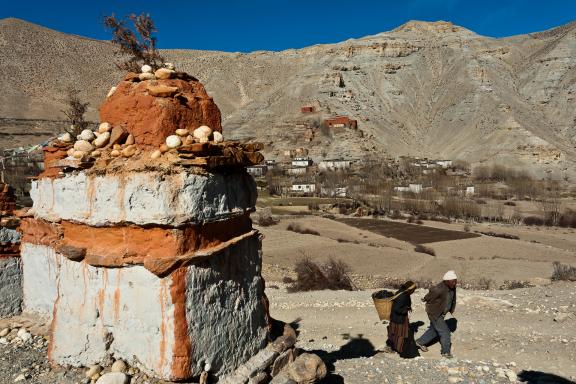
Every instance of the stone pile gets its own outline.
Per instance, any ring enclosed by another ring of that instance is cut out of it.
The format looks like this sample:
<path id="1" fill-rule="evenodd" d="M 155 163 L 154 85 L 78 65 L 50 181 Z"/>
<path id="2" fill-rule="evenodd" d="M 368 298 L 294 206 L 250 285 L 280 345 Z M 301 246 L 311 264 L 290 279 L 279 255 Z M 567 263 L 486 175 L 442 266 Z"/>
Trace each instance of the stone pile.
<path id="1" fill-rule="evenodd" d="M 13 190 L 8 184 L 0 183 L 0 317 L 11 316 L 20 313 L 22 297 L 21 278 L 20 247 L 20 233 L 16 230 L 19 224 L 19 219 L 13 214 L 16 207 L 16 197 Z"/>
<path id="2" fill-rule="evenodd" d="M 131 73 L 111 91 L 100 109 L 100 124 L 97 131 L 83 131 L 75 138 L 65 133 L 45 149 L 45 170 L 32 184 L 33 207 L 21 215 L 24 310 L 52 316 L 48 356 L 53 363 L 70 366 L 106 366 L 106 362 L 120 360 L 148 375 L 166 380 L 184 380 L 201 377 L 218 377 L 235 370 L 267 345 L 269 320 L 261 270 L 261 240 L 249 217 L 256 203 L 256 186 L 244 166 L 262 162 L 261 144 L 225 141 L 221 133 L 220 111 L 198 80 L 168 65 L 153 72 L 145 65 L 140 74 Z"/>
<path id="3" fill-rule="evenodd" d="M 222 384 L 262 384 L 266 383 L 275 384 L 313 384 L 323 379 L 327 374 L 327 368 L 323 361 L 317 355 L 309 353 L 303 353 L 295 346 L 297 335 L 293 328 L 285 323 L 282 335 L 278 337 L 264 349 L 254 356 L 234 372 L 223 377 L 218 382 Z"/>

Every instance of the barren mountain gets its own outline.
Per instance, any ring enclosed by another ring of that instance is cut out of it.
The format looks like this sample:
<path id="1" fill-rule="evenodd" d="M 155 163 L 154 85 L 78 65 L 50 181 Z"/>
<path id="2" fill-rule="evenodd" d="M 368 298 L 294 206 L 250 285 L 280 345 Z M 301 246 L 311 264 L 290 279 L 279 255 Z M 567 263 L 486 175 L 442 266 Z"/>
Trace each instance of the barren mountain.
<path id="1" fill-rule="evenodd" d="M 188 50 L 168 50 L 163 53 L 179 68 L 195 75 L 201 80 L 222 110 L 224 132 L 229 137 L 256 137 L 268 144 L 266 151 L 270 157 L 280 157 L 286 148 L 308 147 L 314 159 L 325 157 L 361 157 L 371 153 L 407 154 L 437 158 L 465 159 L 473 163 L 492 162 L 531 169 L 539 177 L 550 171 L 559 176 L 576 176 L 576 109 L 572 107 L 576 93 L 576 22 L 543 32 L 500 39 L 485 37 L 447 22 L 424 22 L 412 21 L 392 31 L 339 43 L 278 52 L 260 51 L 247 54 Z M 69 86 L 78 89 L 91 106 L 90 118 L 97 121 L 97 108 L 108 90 L 124 76 L 113 64 L 118 60 L 110 43 L 64 34 L 16 19 L 2 19 L 0 23 L 0 78 L 3 88 L 0 98 L 0 118 L 61 120 L 62 101 Z M 358 121 L 358 129 L 341 129 L 331 132 L 313 128 L 314 139 L 305 141 L 305 127 L 332 115 L 346 115 Z M 304 114 L 299 109 L 305 105 L 314 105 L 316 113 Z"/>

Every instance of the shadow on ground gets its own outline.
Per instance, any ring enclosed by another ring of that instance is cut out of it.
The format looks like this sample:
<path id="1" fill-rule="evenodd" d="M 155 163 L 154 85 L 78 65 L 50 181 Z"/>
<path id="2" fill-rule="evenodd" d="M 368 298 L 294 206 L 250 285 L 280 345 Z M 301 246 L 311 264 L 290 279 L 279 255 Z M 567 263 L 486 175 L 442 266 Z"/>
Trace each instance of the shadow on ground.
<path id="1" fill-rule="evenodd" d="M 523 371 L 518 374 L 519 381 L 529 384 L 576 384 L 575 382 L 556 375 L 539 371 Z"/>
<path id="2" fill-rule="evenodd" d="M 347 343 L 340 347 L 337 351 L 329 352 L 322 350 L 318 350 L 306 351 L 318 355 L 325 363 L 329 372 L 326 378 L 321 382 L 327 384 L 337 384 L 344 383 L 344 379 L 340 375 L 334 374 L 334 363 L 339 360 L 353 359 L 357 358 L 374 356 L 377 352 L 372 342 L 367 339 L 363 338 L 363 334 L 359 334 L 355 337 L 353 337 L 349 334 L 342 334 L 343 339 L 348 341 Z"/>

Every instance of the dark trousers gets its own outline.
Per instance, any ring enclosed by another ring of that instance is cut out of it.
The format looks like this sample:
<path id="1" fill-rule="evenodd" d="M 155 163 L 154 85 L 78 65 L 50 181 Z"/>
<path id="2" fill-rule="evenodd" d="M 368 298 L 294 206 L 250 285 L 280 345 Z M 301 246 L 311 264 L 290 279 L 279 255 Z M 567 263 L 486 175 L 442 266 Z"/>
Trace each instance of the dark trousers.
<path id="1" fill-rule="evenodd" d="M 429 328 L 426 331 L 416 342 L 421 345 L 426 345 L 438 338 L 440 339 L 441 349 L 441 354 L 450 354 L 451 348 L 451 332 L 444 318 L 444 314 L 435 320 L 431 320 Z"/>

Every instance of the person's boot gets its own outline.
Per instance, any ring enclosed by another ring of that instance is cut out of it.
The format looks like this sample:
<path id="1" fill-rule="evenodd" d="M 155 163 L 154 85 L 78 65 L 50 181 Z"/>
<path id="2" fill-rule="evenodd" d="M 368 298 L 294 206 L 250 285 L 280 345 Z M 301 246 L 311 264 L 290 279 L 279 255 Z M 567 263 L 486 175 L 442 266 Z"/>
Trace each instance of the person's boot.
<path id="1" fill-rule="evenodd" d="M 394 352 L 394 351 L 390 346 L 386 345 L 383 350 L 384 354 L 385 353 L 393 354 Z"/>
<path id="2" fill-rule="evenodd" d="M 450 353 L 443 353 L 442 356 L 443 358 L 448 359 L 452 359 L 454 358 L 452 354 Z"/>
<path id="3" fill-rule="evenodd" d="M 428 348 L 425 345 L 419 344 L 417 341 L 416 344 L 418 348 L 419 349 L 423 352 L 428 352 Z"/>

